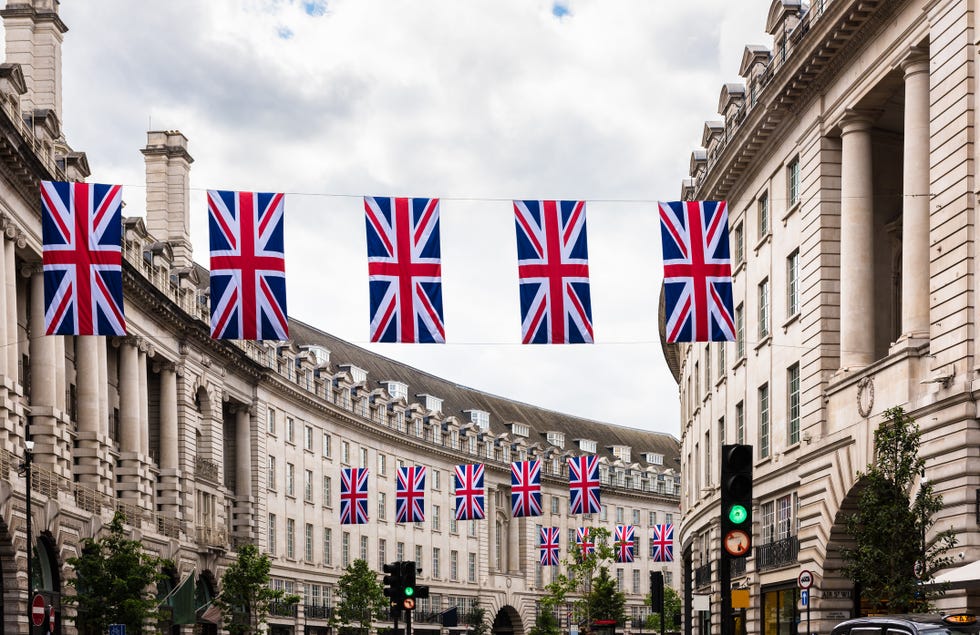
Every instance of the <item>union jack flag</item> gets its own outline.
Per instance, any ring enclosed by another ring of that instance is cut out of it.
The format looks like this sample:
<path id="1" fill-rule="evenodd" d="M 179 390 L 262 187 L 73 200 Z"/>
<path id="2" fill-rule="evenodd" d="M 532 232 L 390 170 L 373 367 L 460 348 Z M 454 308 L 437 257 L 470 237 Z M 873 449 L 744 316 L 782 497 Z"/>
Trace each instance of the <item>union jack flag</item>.
<path id="1" fill-rule="evenodd" d="M 426 474 L 427 468 L 423 466 L 405 466 L 397 469 L 396 497 L 396 523 L 424 522 L 425 518 L 424 509 L 424 498 Z"/>
<path id="2" fill-rule="evenodd" d="M 570 515 L 599 513 L 601 508 L 600 497 L 600 486 L 598 457 L 594 455 L 568 458 L 570 499 Z"/>
<path id="3" fill-rule="evenodd" d="M 341 503 L 340 508 L 341 524 L 366 524 L 368 520 L 368 468 L 341 468 Z"/>
<path id="4" fill-rule="evenodd" d="M 586 527 L 576 529 L 576 544 L 580 550 L 582 558 L 595 553 L 596 547 L 595 542 L 590 539 L 590 528 Z"/>
<path id="5" fill-rule="evenodd" d="M 615 546 L 616 562 L 621 563 L 629 563 L 634 561 L 634 534 L 635 528 L 631 525 L 617 525 L 615 529 Z"/>
<path id="6" fill-rule="evenodd" d="M 485 503 L 484 464 L 468 464 L 455 466 L 455 519 L 460 520 L 479 520 L 485 518 Z"/>
<path id="7" fill-rule="evenodd" d="M 266 340 L 288 340 L 284 248 L 283 194 L 208 190 L 210 250 L 211 320 L 211 337 L 217 339 Z"/>
<path id="8" fill-rule="evenodd" d="M 666 328 L 667 342 L 716 341 L 735 341 L 735 334 L 727 206 L 725 201 L 660 202 L 661 233 L 663 249 Z"/>
<path id="9" fill-rule="evenodd" d="M 555 527 L 542 527 L 540 531 L 540 538 L 539 542 L 540 552 L 540 564 L 543 566 L 558 566 L 560 557 L 559 550 L 559 528 Z"/>
<path id="10" fill-rule="evenodd" d="M 653 526 L 653 536 L 651 539 L 651 557 L 656 562 L 673 562 L 674 558 L 673 553 L 673 540 L 674 528 L 673 524 L 659 524 Z"/>
<path id="11" fill-rule="evenodd" d="M 439 208 L 439 199 L 365 197 L 371 323 L 370 336 L 372 342 L 445 343 L 442 298 Z"/>
<path id="12" fill-rule="evenodd" d="M 514 201 L 516 223 L 523 343 L 592 343 L 593 339 L 586 228 L 585 201 Z"/>
<path id="13" fill-rule="evenodd" d="M 42 259 L 44 275 L 45 327 L 47 335 L 124 335 L 126 331 L 121 274 L 121 186 L 96 184 L 41 181 L 40 188 L 42 211 Z"/>
<path id="14" fill-rule="evenodd" d="M 542 511 L 541 506 L 541 489 L 540 482 L 541 460 L 514 462 L 511 467 L 512 483 L 511 495 L 512 501 L 512 517 L 521 517 L 540 516 Z"/>

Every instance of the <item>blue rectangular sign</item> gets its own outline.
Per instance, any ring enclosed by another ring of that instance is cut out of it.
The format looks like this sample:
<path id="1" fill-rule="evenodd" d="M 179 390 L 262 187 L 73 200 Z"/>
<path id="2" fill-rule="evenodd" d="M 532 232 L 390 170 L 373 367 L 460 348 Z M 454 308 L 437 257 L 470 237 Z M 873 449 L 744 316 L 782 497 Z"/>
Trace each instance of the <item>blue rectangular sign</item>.
<path id="1" fill-rule="evenodd" d="M 809 595 L 809 591 L 805 589 L 800 591 L 801 597 L 801 602 L 802 606 L 806 606 L 808 605 Z"/>
<path id="2" fill-rule="evenodd" d="M 109 627 L 108 635 L 126 635 L 126 629 L 125 624 L 110 624 Z"/>

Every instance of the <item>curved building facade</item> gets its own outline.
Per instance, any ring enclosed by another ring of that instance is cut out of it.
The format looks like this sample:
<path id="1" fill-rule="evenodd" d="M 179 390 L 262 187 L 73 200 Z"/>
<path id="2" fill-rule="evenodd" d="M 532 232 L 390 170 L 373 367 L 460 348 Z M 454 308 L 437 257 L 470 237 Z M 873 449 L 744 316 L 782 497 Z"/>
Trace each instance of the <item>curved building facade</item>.
<path id="1" fill-rule="evenodd" d="M 721 344 L 690 344 L 673 347 L 673 369 L 681 391 L 682 422 L 684 587 L 688 600 L 688 632 L 720 632 L 719 450 L 723 443 L 746 443 L 754 446 L 754 547 L 751 556 L 735 565 L 731 583 L 749 590 L 750 606 L 739 613 L 751 634 L 806 632 L 823 632 L 860 611 L 859 591 L 841 573 L 841 547 L 850 545 L 843 521 L 856 502 L 860 473 L 873 459 L 873 434 L 887 408 L 901 405 L 921 426 L 925 475 L 945 500 L 935 529 L 955 528 L 959 544 L 951 554 L 958 566 L 980 558 L 976 511 L 980 468 L 977 456 L 976 202 L 976 95 L 975 4 L 963 1 L 774 0 L 759 22 L 772 39 L 772 47 L 746 46 L 739 68 L 740 81 L 721 87 L 718 120 L 705 123 L 701 148 L 692 153 L 690 179 L 683 184 L 684 199 L 729 201 L 737 342 Z M 978 610 L 975 584 L 953 586 L 939 608 Z M 808 612 L 801 605 L 796 579 L 803 569 L 815 574 Z"/>
<path id="2" fill-rule="evenodd" d="M 653 562 L 650 544 L 652 525 L 673 522 L 679 511 L 679 443 L 674 437 L 577 418 L 466 388 L 344 342 L 311 326 L 292 321 L 290 342 L 212 341 L 209 329 L 208 271 L 191 261 L 188 200 L 191 159 L 187 139 L 178 131 L 150 131 L 144 149 L 147 187 L 145 215 L 123 218 L 123 279 L 128 336 L 115 338 L 45 336 L 38 183 L 43 180 L 84 180 L 90 174 L 85 154 L 71 149 L 61 128 L 61 44 L 68 27 L 58 17 L 58 0 L 23 0 L 2 9 L 7 58 L 0 66 L 0 431 L 0 632 L 28 633 L 28 544 L 33 554 L 34 586 L 57 615 L 55 633 L 74 633 L 65 581 L 73 574 L 65 559 L 77 555 L 80 541 L 97 535 L 117 510 L 125 515 L 128 531 L 154 553 L 174 560 L 170 588 L 194 574 L 199 607 L 220 592 L 220 577 L 240 545 L 251 543 L 272 557 L 272 585 L 302 596 L 299 606 L 276 608 L 268 620 L 273 633 L 327 633 L 337 580 L 351 561 L 361 557 L 377 572 L 385 562 L 415 559 L 432 594 L 416 610 L 416 630 L 438 631 L 437 614 L 454 606 L 463 614 L 477 602 L 488 611 L 495 632 L 521 635 L 533 625 L 538 599 L 555 572 L 538 564 L 538 526 L 560 527 L 563 553 L 579 526 L 635 524 L 638 550 L 635 563 L 611 565 L 634 619 L 645 617 L 649 570 L 664 570 L 669 585 L 679 582 L 678 564 Z M 599 455 L 604 511 L 593 516 L 568 516 L 567 456 Z M 456 522 L 453 507 L 453 469 L 468 462 L 486 465 L 487 520 Z M 542 460 L 543 516 L 514 519 L 509 512 L 511 461 Z M 415 464 L 429 467 L 425 523 L 395 524 L 395 469 Z M 340 473 L 344 467 L 370 468 L 368 524 L 340 525 Z M 218 632 L 207 611 L 199 611 L 196 625 L 180 632 Z"/>

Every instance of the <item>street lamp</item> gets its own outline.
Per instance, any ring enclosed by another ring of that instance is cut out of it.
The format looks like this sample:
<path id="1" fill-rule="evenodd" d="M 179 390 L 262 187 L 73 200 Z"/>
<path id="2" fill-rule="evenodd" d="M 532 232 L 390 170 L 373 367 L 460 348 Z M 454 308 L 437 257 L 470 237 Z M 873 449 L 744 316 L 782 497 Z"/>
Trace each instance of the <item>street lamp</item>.
<path id="1" fill-rule="evenodd" d="M 28 607 L 30 607 L 33 591 L 33 574 L 32 519 L 32 499 L 31 468 L 33 456 L 34 444 L 34 440 L 28 439 L 25 442 L 24 460 L 20 465 L 18 471 L 26 476 L 26 530 L 27 552 L 27 572 L 28 588 L 27 599 Z"/>

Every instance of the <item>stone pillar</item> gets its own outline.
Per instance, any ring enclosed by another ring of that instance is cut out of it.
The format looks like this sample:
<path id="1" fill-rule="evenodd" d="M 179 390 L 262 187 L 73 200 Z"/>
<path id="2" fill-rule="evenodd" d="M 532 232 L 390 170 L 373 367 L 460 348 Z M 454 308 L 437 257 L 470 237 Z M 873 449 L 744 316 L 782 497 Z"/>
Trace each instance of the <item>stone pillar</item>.
<path id="1" fill-rule="evenodd" d="M 3 18 L 6 44 L 6 62 L 20 64 L 28 92 L 22 97 L 22 109 L 26 112 L 32 112 L 36 109 L 49 109 L 54 111 L 60 122 L 62 101 L 61 80 L 63 34 L 68 30 L 57 14 L 57 0 L 21 0 L 9 3 L 0 13 Z"/>
<path id="2" fill-rule="evenodd" d="M 177 387 L 177 379 L 176 370 L 173 364 L 162 364 L 160 372 L 160 455 L 159 466 L 161 470 L 175 470 L 179 468 L 178 428 Z"/>
<path id="3" fill-rule="evenodd" d="M 125 338 L 119 349 L 119 375 L 118 384 L 120 408 L 118 426 L 118 438 L 121 461 L 136 457 L 140 450 L 140 419 L 141 397 L 138 379 L 138 352 L 136 344 L 132 338 Z"/>
<path id="4" fill-rule="evenodd" d="M 104 336 L 77 336 L 75 340 L 75 353 L 77 396 L 77 446 L 74 453 L 77 463 L 74 468 L 80 483 L 104 495 L 113 495 L 111 461 L 109 450 L 111 441 L 107 433 L 107 423 L 100 420 L 103 409 L 102 393 L 106 384 L 102 383 L 106 376 Z"/>
<path id="5" fill-rule="evenodd" d="M 840 365 L 842 370 L 863 368 L 874 360 L 873 225 L 873 198 L 871 120 L 870 115 L 849 110 L 841 123 L 842 129 L 840 279 Z"/>
<path id="6" fill-rule="evenodd" d="M 11 378 L 7 363 L 7 359 L 5 355 L 0 355 L 0 387 L 4 387 L 8 389 L 12 388 L 16 382 Z M 7 330 L 7 319 L 0 319 L 0 345 L 5 348 L 9 345 L 10 341 Z M 0 283 L 0 305 L 4 313 L 0 313 L 0 318 L 6 314 L 7 300 L 7 289 L 5 284 Z M 1 282 L 6 279 L 6 261 L 5 257 L 0 257 L 0 281 Z M 8 241 L 3 233 L 0 233 L 0 256 L 5 254 L 5 246 Z"/>
<path id="7" fill-rule="evenodd" d="M 4 240 L 4 284 L 6 288 L 4 310 L 7 339 L 4 349 L 7 360 L 6 365 L 14 387 L 19 383 L 18 369 L 20 358 L 20 349 L 18 328 L 17 283 L 17 274 L 15 254 L 16 249 L 15 234 L 11 237 L 12 227 L 7 227 L 7 233 L 10 240 Z"/>
<path id="8" fill-rule="evenodd" d="M 108 354 L 106 338 L 102 336 L 98 336 L 97 341 L 98 371 L 98 393 L 99 429 L 100 433 L 103 437 L 110 438 L 109 421 L 110 415 L 110 411 L 108 399 Z"/>
<path id="9" fill-rule="evenodd" d="M 930 324 L 930 224 L 929 219 L 930 167 L 929 58 L 927 50 L 915 49 L 902 65 L 905 75 L 905 118 L 903 179 L 904 187 L 902 257 L 902 339 L 928 339 Z"/>
<path id="10" fill-rule="evenodd" d="M 239 406 L 235 412 L 236 418 L 236 426 L 235 431 L 236 439 L 235 448 L 236 500 L 233 525 L 235 534 L 242 537 L 253 537 L 252 525 L 253 505 L 251 482 L 252 471 L 251 466 L 251 422 L 252 414 L 249 408 L 245 406 Z"/>
<path id="11" fill-rule="evenodd" d="M 138 354 L 137 378 L 138 382 L 139 405 L 138 416 L 138 425 L 139 435 L 138 440 L 141 459 L 145 462 L 149 462 L 149 425 L 148 402 L 148 374 L 147 361 L 148 355 L 144 346 L 141 345 Z"/>
<path id="12" fill-rule="evenodd" d="M 508 530 L 508 572 L 512 574 L 516 574 L 520 572 L 521 567 L 520 548 L 520 519 L 511 517 L 509 521 Z"/>
<path id="13" fill-rule="evenodd" d="M 178 131 L 148 131 L 147 136 L 147 146 L 141 151 L 145 158 L 146 182 L 146 223 L 149 233 L 159 240 L 168 241 L 173 249 L 174 267 L 183 268 L 192 266 L 190 234 L 189 173 L 193 160 L 187 149 L 187 138 Z"/>

